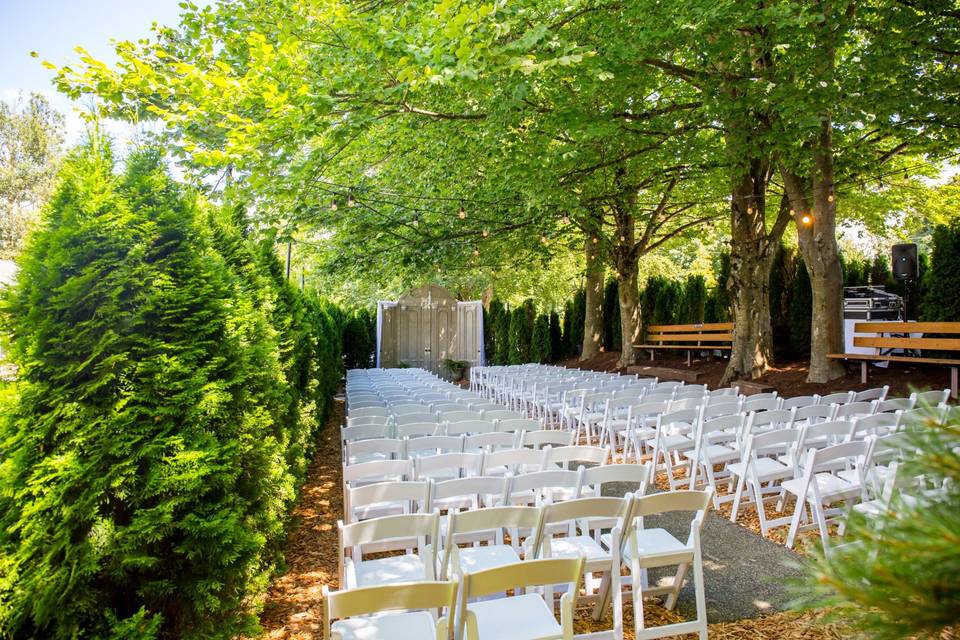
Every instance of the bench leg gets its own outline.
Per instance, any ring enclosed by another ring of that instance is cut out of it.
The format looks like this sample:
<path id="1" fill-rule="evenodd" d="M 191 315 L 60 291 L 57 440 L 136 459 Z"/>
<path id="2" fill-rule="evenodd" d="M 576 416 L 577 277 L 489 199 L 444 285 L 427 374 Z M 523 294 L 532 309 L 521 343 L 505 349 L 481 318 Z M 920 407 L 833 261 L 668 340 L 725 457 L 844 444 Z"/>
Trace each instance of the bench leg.
<path id="1" fill-rule="evenodd" d="M 692 351 L 688 350 L 687 353 L 687 365 L 688 367 L 692 365 Z"/>
<path id="2" fill-rule="evenodd" d="M 951 367 L 951 396 L 954 400 L 958 398 L 958 367 Z"/>
<path id="3" fill-rule="evenodd" d="M 650 356 L 650 360 L 653 361 L 654 359 L 654 350 L 652 349 L 649 350 Z"/>
<path id="4" fill-rule="evenodd" d="M 867 384 L 868 367 L 868 363 L 865 361 L 861 361 L 861 384 Z"/>

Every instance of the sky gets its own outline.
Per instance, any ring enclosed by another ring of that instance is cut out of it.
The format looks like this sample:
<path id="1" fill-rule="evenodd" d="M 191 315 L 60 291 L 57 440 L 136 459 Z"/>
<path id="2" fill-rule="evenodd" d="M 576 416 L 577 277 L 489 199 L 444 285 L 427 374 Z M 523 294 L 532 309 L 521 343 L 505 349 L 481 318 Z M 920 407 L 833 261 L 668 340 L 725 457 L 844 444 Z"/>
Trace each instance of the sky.
<path id="1" fill-rule="evenodd" d="M 109 63 L 115 61 L 110 40 L 133 40 L 149 37 L 152 24 L 174 25 L 178 23 L 179 0 L 0 0 L 0 100 L 11 101 L 20 93 L 38 92 L 47 96 L 53 107 L 65 115 L 68 143 L 77 142 L 84 133 L 84 125 L 75 110 L 84 106 L 58 93 L 52 84 L 53 72 L 40 65 L 44 59 L 59 65 L 78 61 L 75 46 L 82 46 L 95 57 Z M 116 137 L 127 140 L 133 132 L 128 127 L 119 123 L 108 123 L 107 130 Z M 30 51 L 37 51 L 39 58 L 31 58 Z"/>

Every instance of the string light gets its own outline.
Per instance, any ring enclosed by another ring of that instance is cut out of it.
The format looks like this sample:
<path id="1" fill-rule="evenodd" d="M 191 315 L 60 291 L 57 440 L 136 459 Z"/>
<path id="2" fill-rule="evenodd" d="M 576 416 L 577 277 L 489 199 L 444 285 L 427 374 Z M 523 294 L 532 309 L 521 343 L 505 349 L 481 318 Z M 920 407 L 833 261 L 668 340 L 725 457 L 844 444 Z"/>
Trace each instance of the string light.
<path id="1" fill-rule="evenodd" d="M 337 199 L 335 199 L 331 201 L 330 208 L 331 211 L 336 212 L 338 209 L 338 204 L 336 200 Z"/>
<path id="2" fill-rule="evenodd" d="M 804 214 L 801 218 L 801 223 L 805 226 L 809 226 L 812 224 L 813 220 L 812 216 L 808 214 Z"/>
<path id="3" fill-rule="evenodd" d="M 418 218 L 414 218 L 412 222 L 412 226 L 414 227 L 418 227 L 419 226 L 419 222 Z"/>
<path id="4" fill-rule="evenodd" d="M 562 219 L 563 223 L 563 224 L 567 225 L 570 224 L 570 218 L 568 215 L 564 215 Z"/>
<path id="5" fill-rule="evenodd" d="M 834 203 L 834 195 L 833 193 L 829 193 L 827 198 L 828 202 L 832 203 L 833 201 Z"/>
<path id="6" fill-rule="evenodd" d="M 753 210 L 752 206 L 748 206 L 746 211 L 748 215 L 752 215 L 753 214 Z"/>
<path id="7" fill-rule="evenodd" d="M 487 229 L 483 229 L 482 234 L 483 237 L 485 238 L 489 236 L 489 232 Z"/>
<path id="8" fill-rule="evenodd" d="M 479 256 L 480 253 L 478 249 L 474 249 L 473 251 L 473 255 L 476 257 Z"/>
<path id="9" fill-rule="evenodd" d="M 541 237 L 541 241 L 544 245 L 545 244 L 548 242 L 548 239 L 546 235 L 542 235 Z"/>
<path id="10" fill-rule="evenodd" d="M 791 208 L 789 212 L 791 216 L 795 216 L 796 214 L 795 210 Z"/>
<path id="11" fill-rule="evenodd" d="M 348 194 L 347 205 L 350 209 L 356 206 L 356 201 L 352 193 Z"/>
<path id="12" fill-rule="evenodd" d="M 599 241 L 600 240 L 596 237 L 593 237 L 592 240 L 593 244 L 597 244 Z"/>
<path id="13" fill-rule="evenodd" d="M 462 220 L 466 218 L 466 213 L 465 209 L 461 206 L 458 213 L 458 217 Z"/>

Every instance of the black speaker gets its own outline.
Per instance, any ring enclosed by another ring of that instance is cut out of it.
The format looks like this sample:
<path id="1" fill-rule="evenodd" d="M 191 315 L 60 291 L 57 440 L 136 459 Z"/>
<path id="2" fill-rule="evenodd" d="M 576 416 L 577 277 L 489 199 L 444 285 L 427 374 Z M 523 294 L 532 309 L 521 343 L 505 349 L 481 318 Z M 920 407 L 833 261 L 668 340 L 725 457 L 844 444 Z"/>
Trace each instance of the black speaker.
<path id="1" fill-rule="evenodd" d="M 900 280 L 913 280 L 918 279 L 919 275 L 918 268 L 918 254 L 917 245 L 912 243 L 906 244 L 897 244 L 892 246 L 892 269 L 894 278 Z"/>

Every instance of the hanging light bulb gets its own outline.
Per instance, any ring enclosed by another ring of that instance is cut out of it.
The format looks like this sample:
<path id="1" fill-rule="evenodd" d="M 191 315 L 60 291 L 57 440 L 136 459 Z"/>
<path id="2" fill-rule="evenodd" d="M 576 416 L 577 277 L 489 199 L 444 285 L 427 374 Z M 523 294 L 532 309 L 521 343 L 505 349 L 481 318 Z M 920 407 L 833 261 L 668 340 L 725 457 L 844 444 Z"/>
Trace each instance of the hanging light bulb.
<path id="1" fill-rule="evenodd" d="M 593 237 L 592 240 L 593 244 L 597 244 L 599 242 L 599 238 L 595 237 Z"/>
<path id="2" fill-rule="evenodd" d="M 796 214 L 795 210 L 791 208 L 789 212 L 791 216 L 795 216 Z"/>
<path id="3" fill-rule="evenodd" d="M 753 213 L 753 208 L 752 206 L 748 206 L 746 211 L 748 215 L 752 215 Z"/>
<path id="4" fill-rule="evenodd" d="M 483 229 L 482 234 L 483 238 L 484 236 L 485 238 L 489 236 L 489 232 L 487 229 Z"/>
<path id="5" fill-rule="evenodd" d="M 338 204 L 336 199 L 334 199 L 333 201 L 332 199 L 330 206 L 330 210 L 334 212 L 338 210 Z"/>
<path id="6" fill-rule="evenodd" d="M 414 218 L 412 222 L 412 226 L 417 227 L 419 226 L 419 220 L 418 218 Z"/>
<path id="7" fill-rule="evenodd" d="M 542 235 L 541 237 L 541 241 L 544 245 L 545 244 L 548 242 L 548 239 L 546 235 Z"/>
<path id="8" fill-rule="evenodd" d="M 348 196 L 347 203 L 348 208 L 352 208 L 356 206 L 356 201 L 354 197 L 352 191 Z"/>
<path id="9" fill-rule="evenodd" d="M 479 256 L 480 253 L 478 249 L 474 249 L 473 251 L 473 255 L 476 257 Z"/>
<path id="10" fill-rule="evenodd" d="M 833 193 L 829 193 L 827 198 L 828 202 L 833 203 L 835 198 Z"/>
<path id="11" fill-rule="evenodd" d="M 565 214 L 562 219 L 564 225 L 566 225 L 570 224 L 570 218 L 569 216 Z"/>
<path id="12" fill-rule="evenodd" d="M 458 213 L 458 217 L 462 220 L 466 218 L 466 213 L 465 209 L 461 206 Z"/>
<path id="13" fill-rule="evenodd" d="M 812 216 L 809 214 L 804 214 L 801 218 L 801 223 L 805 226 L 809 226 L 812 224 L 813 220 Z"/>

